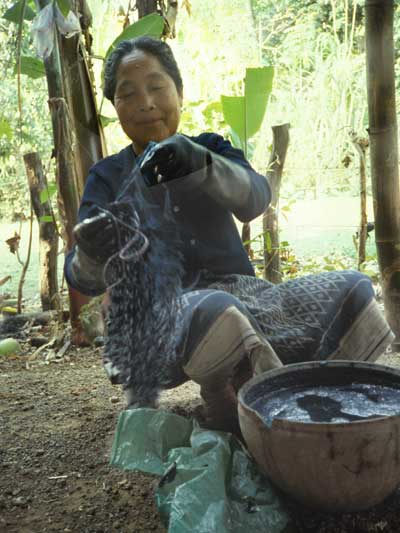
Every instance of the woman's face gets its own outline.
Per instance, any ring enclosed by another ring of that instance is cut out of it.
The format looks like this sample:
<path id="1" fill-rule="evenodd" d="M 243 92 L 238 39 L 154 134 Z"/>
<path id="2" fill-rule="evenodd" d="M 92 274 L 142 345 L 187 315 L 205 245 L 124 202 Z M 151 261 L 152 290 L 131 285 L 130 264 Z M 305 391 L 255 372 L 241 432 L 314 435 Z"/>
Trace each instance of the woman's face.
<path id="1" fill-rule="evenodd" d="M 132 141 L 136 154 L 142 153 L 149 141 L 159 142 L 176 133 L 179 124 L 182 95 L 178 93 L 176 86 L 172 78 L 164 69 L 156 57 L 140 50 L 135 50 L 128 55 L 124 56 L 117 70 L 117 80 L 114 101 L 114 105 L 123 130 Z"/>

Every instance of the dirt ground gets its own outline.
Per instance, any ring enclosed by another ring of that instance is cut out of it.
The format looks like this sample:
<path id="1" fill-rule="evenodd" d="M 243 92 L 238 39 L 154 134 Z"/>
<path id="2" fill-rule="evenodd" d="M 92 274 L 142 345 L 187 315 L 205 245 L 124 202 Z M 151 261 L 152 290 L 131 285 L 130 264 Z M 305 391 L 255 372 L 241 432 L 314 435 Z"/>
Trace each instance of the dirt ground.
<path id="1" fill-rule="evenodd" d="M 108 465 L 111 447 L 118 414 L 125 407 L 120 389 L 109 384 L 101 365 L 100 348 L 70 349 L 61 360 L 46 361 L 45 350 L 33 361 L 29 362 L 27 357 L 37 348 L 29 348 L 21 356 L 0 358 L 0 533 L 74 532 L 78 533 L 141 532 L 161 532 L 165 530 L 159 519 L 153 496 L 157 481 L 154 477 L 135 472 L 120 471 Z M 295 504 L 290 504 L 296 533 L 389 532 L 400 532 L 400 489 L 379 507 L 360 513 L 332 516 L 308 511 Z M 187 384 L 167 394 L 162 406 L 189 417 L 199 402 L 197 387 Z M 394 354 L 384 358 L 380 362 L 400 366 L 400 355 Z M 47 333 L 36 329 L 36 335 Z"/>

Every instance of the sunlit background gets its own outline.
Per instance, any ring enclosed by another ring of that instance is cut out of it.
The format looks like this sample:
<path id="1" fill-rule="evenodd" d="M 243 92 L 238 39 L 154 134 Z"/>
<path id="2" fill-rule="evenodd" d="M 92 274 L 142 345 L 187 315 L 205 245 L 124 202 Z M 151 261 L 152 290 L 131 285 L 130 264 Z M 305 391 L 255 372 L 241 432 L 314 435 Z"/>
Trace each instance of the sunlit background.
<path id="1" fill-rule="evenodd" d="M 327 0 L 315 2 L 286 0 L 190 0 L 191 14 L 181 6 L 177 19 L 175 39 L 169 41 L 179 64 L 184 82 L 184 106 L 180 131 L 193 136 L 203 131 L 215 131 L 229 138 L 230 132 L 219 109 L 221 95 L 241 95 L 246 67 L 273 65 L 275 69 L 273 88 L 261 131 L 251 140 L 250 161 L 258 171 L 266 173 L 271 147 L 271 125 L 290 122 L 290 142 L 282 181 L 280 205 L 281 240 L 287 243 L 287 253 L 293 261 L 300 261 L 304 273 L 323 268 L 356 266 L 354 237 L 359 223 L 359 160 L 350 139 L 350 131 L 366 137 L 367 115 L 364 43 L 364 24 L 360 2 Z M 51 125 L 47 104 L 47 91 L 44 79 L 33 80 L 23 77 L 24 115 L 21 138 L 0 136 L 0 158 L 2 237 L 0 242 L 1 276 L 12 274 L 11 291 L 15 290 L 18 280 L 19 264 L 3 242 L 20 228 L 15 220 L 23 213 L 29 217 L 28 193 L 22 155 L 28 151 L 39 151 L 51 182 L 53 169 L 50 159 L 52 147 Z M 93 16 L 93 62 L 97 86 L 98 105 L 103 115 L 116 118 L 112 105 L 102 99 L 101 84 L 102 57 L 121 30 L 128 2 L 88 0 Z M 12 37 L 8 28 L 0 27 L 0 57 L 3 75 L 0 94 L 0 115 L 17 124 L 16 85 L 13 60 L 6 45 Z M 108 154 L 119 151 L 129 142 L 115 121 L 105 128 Z M 37 290 L 37 254 L 34 249 L 26 289 L 28 296 Z M 369 271 L 376 271 L 373 232 L 368 240 Z M 395 27 L 396 44 L 400 39 L 399 8 L 396 8 Z M 253 237 L 261 233 L 260 221 L 255 221 L 252 229 Z M 24 226 L 21 246 L 23 255 L 27 232 Z M 0 0 L 2 13 L 11 3 Z M 373 220 L 372 204 L 369 200 L 369 220 Z M 400 63 L 396 57 L 396 73 Z"/>

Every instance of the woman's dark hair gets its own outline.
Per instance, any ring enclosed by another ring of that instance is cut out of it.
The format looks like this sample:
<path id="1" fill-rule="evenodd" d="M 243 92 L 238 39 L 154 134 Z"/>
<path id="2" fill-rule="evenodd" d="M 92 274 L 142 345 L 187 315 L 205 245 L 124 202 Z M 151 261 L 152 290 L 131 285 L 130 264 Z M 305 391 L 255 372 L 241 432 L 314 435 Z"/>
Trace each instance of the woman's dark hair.
<path id="1" fill-rule="evenodd" d="M 166 72 L 173 80 L 179 94 L 182 94 L 183 85 L 181 75 L 177 64 L 171 49 L 167 43 L 149 36 L 141 36 L 133 39 L 121 41 L 116 47 L 110 55 L 105 65 L 103 90 L 104 96 L 112 102 L 114 101 L 116 86 L 116 78 L 117 70 L 123 57 L 129 54 L 135 50 L 140 50 L 146 53 L 151 54 L 156 57 Z"/>

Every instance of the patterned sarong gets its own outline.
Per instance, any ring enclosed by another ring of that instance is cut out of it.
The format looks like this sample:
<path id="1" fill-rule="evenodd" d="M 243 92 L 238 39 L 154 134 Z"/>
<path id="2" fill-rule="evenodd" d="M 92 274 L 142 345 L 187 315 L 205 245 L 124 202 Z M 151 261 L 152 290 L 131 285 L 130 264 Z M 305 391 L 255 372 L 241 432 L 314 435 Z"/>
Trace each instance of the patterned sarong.
<path id="1" fill-rule="evenodd" d="M 210 274 L 204 274 L 198 284 L 203 290 L 187 292 L 182 296 L 185 326 L 189 332 L 191 323 L 196 322 L 181 349 L 181 357 L 187 359 L 205 332 L 209 324 L 227 307 L 233 303 L 250 318 L 264 337 L 271 345 L 284 364 L 316 360 L 341 359 L 374 361 L 392 341 L 394 337 L 375 300 L 373 289 L 369 278 L 356 271 L 336 271 L 302 277 L 275 285 L 264 280 L 250 276 L 234 275 L 214 277 Z"/>

